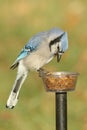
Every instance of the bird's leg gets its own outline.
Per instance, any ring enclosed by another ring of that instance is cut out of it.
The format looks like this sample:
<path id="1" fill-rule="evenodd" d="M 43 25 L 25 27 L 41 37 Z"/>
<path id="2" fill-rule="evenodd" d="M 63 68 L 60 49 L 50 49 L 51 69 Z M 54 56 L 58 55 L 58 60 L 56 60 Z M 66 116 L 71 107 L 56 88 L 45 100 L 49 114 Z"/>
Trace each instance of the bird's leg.
<path id="1" fill-rule="evenodd" d="M 39 77 L 41 77 L 44 71 L 44 69 L 42 68 L 38 68 L 40 69 L 36 71 L 39 72 Z"/>
<path id="2" fill-rule="evenodd" d="M 39 76 L 42 77 L 43 77 L 44 74 L 49 72 L 47 71 L 42 68 L 38 69 L 40 70 L 36 70 L 39 72 Z"/>

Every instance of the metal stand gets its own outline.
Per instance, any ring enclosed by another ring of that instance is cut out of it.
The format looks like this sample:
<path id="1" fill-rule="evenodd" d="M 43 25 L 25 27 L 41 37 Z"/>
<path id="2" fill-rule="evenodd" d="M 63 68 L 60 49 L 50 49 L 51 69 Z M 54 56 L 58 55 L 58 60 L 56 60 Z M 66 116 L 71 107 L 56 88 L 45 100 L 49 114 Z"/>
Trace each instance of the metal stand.
<path id="1" fill-rule="evenodd" d="M 70 91 L 74 90 L 76 85 L 78 74 L 79 76 L 79 73 L 63 72 L 50 72 L 42 70 L 40 70 L 39 74 L 42 78 L 45 85 L 46 91 L 53 92 L 55 92 L 56 108 L 56 130 L 67 130 L 67 92 Z"/>
<path id="2" fill-rule="evenodd" d="M 59 93 L 55 93 L 56 98 L 55 96 L 56 100 L 55 98 L 56 102 L 56 130 L 67 130 L 67 92 L 57 92 Z"/>

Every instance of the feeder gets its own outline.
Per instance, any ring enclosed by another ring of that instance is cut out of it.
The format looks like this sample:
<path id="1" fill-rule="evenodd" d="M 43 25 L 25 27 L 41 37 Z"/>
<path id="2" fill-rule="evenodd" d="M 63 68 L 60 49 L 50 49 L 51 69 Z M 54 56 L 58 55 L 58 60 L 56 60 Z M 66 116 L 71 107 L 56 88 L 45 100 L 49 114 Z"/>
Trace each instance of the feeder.
<path id="1" fill-rule="evenodd" d="M 64 72 L 49 72 L 42 69 L 39 72 L 40 76 L 41 76 L 43 81 L 45 85 L 45 88 L 47 92 L 55 92 L 55 96 L 56 112 L 56 130 L 67 130 L 67 92 L 70 91 L 75 90 L 76 82 L 77 82 L 77 78 L 79 74 L 80 73 Z"/>

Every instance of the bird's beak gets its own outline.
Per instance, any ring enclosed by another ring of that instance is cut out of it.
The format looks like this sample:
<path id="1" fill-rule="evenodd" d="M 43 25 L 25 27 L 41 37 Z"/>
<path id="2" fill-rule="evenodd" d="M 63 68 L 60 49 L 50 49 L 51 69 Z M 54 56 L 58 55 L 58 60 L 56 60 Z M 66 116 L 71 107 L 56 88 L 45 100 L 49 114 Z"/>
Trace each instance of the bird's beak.
<path id="1" fill-rule="evenodd" d="M 59 62 L 62 56 L 62 53 L 57 53 L 57 62 Z"/>

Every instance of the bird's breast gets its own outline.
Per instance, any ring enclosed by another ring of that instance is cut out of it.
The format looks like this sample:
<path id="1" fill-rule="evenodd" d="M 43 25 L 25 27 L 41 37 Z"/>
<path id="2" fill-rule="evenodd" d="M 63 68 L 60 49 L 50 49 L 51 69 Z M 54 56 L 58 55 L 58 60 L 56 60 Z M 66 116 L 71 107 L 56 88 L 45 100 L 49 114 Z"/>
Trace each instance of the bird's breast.
<path id="1" fill-rule="evenodd" d="M 25 66 L 29 69 L 32 69 L 39 70 L 39 68 L 43 67 L 43 66 L 52 60 L 53 56 L 49 54 L 47 55 L 43 54 L 46 52 L 42 53 L 39 53 L 38 51 L 36 52 L 34 52 L 29 55 L 28 56 L 24 58 L 23 62 Z"/>

